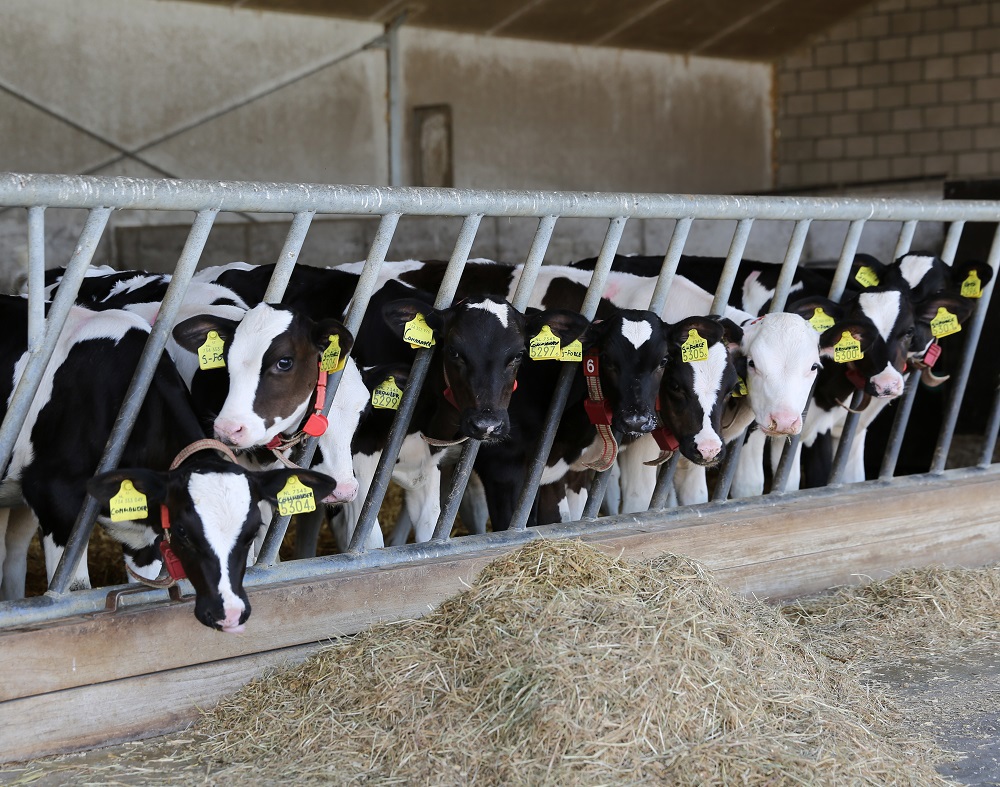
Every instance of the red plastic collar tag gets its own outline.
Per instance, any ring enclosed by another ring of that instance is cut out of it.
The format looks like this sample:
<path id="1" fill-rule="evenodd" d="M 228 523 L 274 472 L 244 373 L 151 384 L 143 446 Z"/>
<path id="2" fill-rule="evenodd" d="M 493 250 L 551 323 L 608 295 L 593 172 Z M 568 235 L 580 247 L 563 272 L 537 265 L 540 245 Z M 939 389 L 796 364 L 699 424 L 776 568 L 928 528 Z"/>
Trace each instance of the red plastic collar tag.
<path id="1" fill-rule="evenodd" d="M 612 415 L 610 404 L 604 399 L 597 401 L 588 399 L 584 401 L 584 407 L 591 425 L 611 425 Z"/>
<path id="2" fill-rule="evenodd" d="M 302 431 L 306 434 L 313 437 L 318 437 L 325 434 L 329 425 L 328 419 L 320 412 L 315 412 L 307 420 Z"/>
<path id="3" fill-rule="evenodd" d="M 160 543 L 159 547 L 163 562 L 170 577 L 174 580 L 186 579 L 186 573 L 182 564 L 170 544 L 170 528 L 171 528 L 168 509 L 165 504 L 161 504 L 160 509 L 161 524 L 163 531 L 163 538 Z"/>
<path id="4" fill-rule="evenodd" d="M 866 384 L 866 380 L 852 365 L 848 365 L 846 372 L 846 378 L 859 390 L 864 390 Z"/>
<path id="5" fill-rule="evenodd" d="M 652 435 L 660 449 L 664 451 L 676 451 L 679 447 L 679 443 L 672 431 L 666 425 L 653 430 Z"/>
<path id="6" fill-rule="evenodd" d="M 928 368 L 932 368 L 940 356 L 942 351 L 941 347 L 937 342 L 933 342 L 926 352 L 921 362 Z"/>

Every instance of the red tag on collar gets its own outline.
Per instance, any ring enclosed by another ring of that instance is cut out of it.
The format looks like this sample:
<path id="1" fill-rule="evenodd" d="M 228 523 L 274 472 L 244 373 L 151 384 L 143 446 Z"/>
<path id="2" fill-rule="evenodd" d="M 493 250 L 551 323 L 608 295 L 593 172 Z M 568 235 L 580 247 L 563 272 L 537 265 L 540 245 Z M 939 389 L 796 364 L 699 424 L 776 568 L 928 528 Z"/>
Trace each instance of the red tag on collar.
<path id="1" fill-rule="evenodd" d="M 651 433 L 657 444 L 661 450 L 670 451 L 676 451 L 679 447 L 679 443 L 672 431 L 667 426 L 663 426 L 656 429 Z"/>
<path id="2" fill-rule="evenodd" d="M 611 425 L 612 413 L 610 405 L 607 400 L 603 399 L 599 401 L 595 401 L 588 399 L 584 401 L 584 406 L 589 420 L 592 425 Z"/>
<path id="3" fill-rule="evenodd" d="M 328 419 L 320 412 L 314 412 L 307 420 L 301 431 L 312 437 L 318 437 L 326 433 L 329 424 Z M 269 442 L 268 447 L 272 447 Z"/>
<path id="4" fill-rule="evenodd" d="M 584 355 L 583 366 L 583 370 L 585 377 L 599 377 L 599 362 L 597 353 L 595 351 L 591 350 Z"/>
<path id="5" fill-rule="evenodd" d="M 852 365 L 848 365 L 845 373 L 848 380 L 859 390 L 864 390 L 867 381 Z"/>
<path id="6" fill-rule="evenodd" d="M 160 541 L 160 550 L 163 562 L 170 577 L 175 580 L 186 579 L 186 573 L 180 560 L 167 540 Z"/>
<path id="7" fill-rule="evenodd" d="M 932 368 L 940 356 L 942 351 L 941 346 L 935 341 L 927 350 L 922 360 L 923 364 L 928 368 Z"/>
<path id="8" fill-rule="evenodd" d="M 272 438 L 265 446 L 267 449 L 272 450 L 279 448 L 281 444 L 282 440 L 282 435 L 279 433 Z"/>

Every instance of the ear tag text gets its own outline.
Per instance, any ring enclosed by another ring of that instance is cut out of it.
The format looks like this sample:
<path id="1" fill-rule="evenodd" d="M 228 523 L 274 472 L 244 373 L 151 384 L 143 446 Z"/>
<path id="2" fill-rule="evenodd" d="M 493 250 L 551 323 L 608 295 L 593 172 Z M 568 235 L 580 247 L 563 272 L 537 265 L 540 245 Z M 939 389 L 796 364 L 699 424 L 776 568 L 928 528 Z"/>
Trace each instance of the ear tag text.
<path id="1" fill-rule="evenodd" d="M 849 331 L 844 331 L 841 338 L 834 347 L 834 361 L 838 363 L 846 363 L 863 359 L 863 354 L 860 343 Z"/>
<path id="2" fill-rule="evenodd" d="M 110 516 L 112 522 L 140 519 L 148 516 L 147 496 L 135 488 L 131 480 L 126 479 L 122 482 L 118 493 L 109 500 Z"/>
<path id="3" fill-rule="evenodd" d="M 738 376 L 738 383 L 732 394 L 733 398 L 740 398 L 748 395 L 748 388 L 746 382 L 742 376 Z"/>
<path id="4" fill-rule="evenodd" d="M 944 307 L 939 307 L 936 316 L 932 319 L 930 325 L 933 338 L 941 338 L 961 331 L 961 326 L 956 315 L 950 312 Z"/>
<path id="5" fill-rule="evenodd" d="M 862 266 L 857 271 L 855 275 L 855 280 L 864 287 L 875 287 L 879 285 L 880 281 L 878 276 L 872 268 L 868 266 Z"/>
<path id="6" fill-rule="evenodd" d="M 561 351 L 560 360 L 566 362 L 582 362 L 583 356 L 582 345 L 579 339 L 578 339 L 562 347 Z"/>
<path id="7" fill-rule="evenodd" d="M 816 307 L 813 315 L 808 321 L 813 328 L 819 333 L 822 333 L 826 330 L 834 326 L 835 321 L 831 316 L 827 315 L 822 307 Z"/>
<path id="8" fill-rule="evenodd" d="M 205 370 L 225 367 L 225 362 L 223 354 L 224 346 L 224 341 L 215 330 L 208 332 L 205 343 L 198 348 L 199 368 Z"/>
<path id="9" fill-rule="evenodd" d="M 328 337 L 330 342 L 328 346 L 323 352 L 320 362 L 320 369 L 328 373 L 334 373 L 342 370 L 346 364 L 346 359 L 341 360 L 341 350 L 340 346 L 339 335 L 332 335 Z"/>
<path id="10" fill-rule="evenodd" d="M 394 376 L 389 376 L 374 389 L 371 400 L 373 407 L 379 409 L 387 409 L 398 410 L 402 395 L 402 391 L 396 384 Z"/>
<path id="11" fill-rule="evenodd" d="M 277 496 L 279 514 L 283 516 L 299 514 L 311 512 L 316 510 L 315 498 L 311 488 L 301 483 L 296 475 L 291 475 L 282 489 Z"/>
<path id="12" fill-rule="evenodd" d="M 435 344 L 435 340 L 433 334 L 433 330 L 428 326 L 422 313 L 417 313 L 414 318 L 407 322 L 404 326 L 403 340 L 410 344 L 414 348 L 429 348 Z"/>
<path id="13" fill-rule="evenodd" d="M 688 338 L 681 346 L 682 361 L 686 363 L 699 362 L 708 360 L 709 356 L 708 345 L 707 340 L 700 336 L 696 329 L 690 329 Z"/>
<path id="14" fill-rule="evenodd" d="M 964 297 L 977 299 L 982 297 L 982 285 L 977 273 L 975 270 L 971 270 L 961 286 L 961 295 Z"/>
<path id="15" fill-rule="evenodd" d="M 543 325 L 538 334 L 529 341 L 529 357 L 533 360 L 560 360 L 562 351 L 560 338 L 553 333 L 548 325 Z"/>

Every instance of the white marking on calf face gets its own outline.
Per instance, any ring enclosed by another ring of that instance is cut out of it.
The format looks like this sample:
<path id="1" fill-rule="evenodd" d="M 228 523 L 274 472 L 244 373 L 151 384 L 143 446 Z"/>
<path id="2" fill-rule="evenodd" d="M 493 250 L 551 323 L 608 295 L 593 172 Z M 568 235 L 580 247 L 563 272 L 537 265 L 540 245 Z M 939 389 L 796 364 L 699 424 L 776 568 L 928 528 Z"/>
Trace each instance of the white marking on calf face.
<path id="1" fill-rule="evenodd" d="M 652 327 L 647 320 L 633 321 L 626 319 L 622 319 L 622 336 L 627 340 L 638 350 L 652 335 Z"/>
<path id="2" fill-rule="evenodd" d="M 900 272 L 911 288 L 916 287 L 933 265 L 935 258 L 930 256 L 916 255 L 906 255 L 899 263 Z"/>
<path id="3" fill-rule="evenodd" d="M 727 364 L 727 350 L 724 344 L 720 342 L 709 347 L 709 356 L 707 360 L 691 364 L 694 377 L 693 388 L 702 409 L 702 428 L 694 437 L 696 447 L 705 459 L 714 458 L 722 448 L 722 438 L 713 428 L 711 423 L 712 413 L 720 392 L 722 378 Z"/>
<path id="4" fill-rule="evenodd" d="M 466 307 L 484 310 L 496 316 L 505 330 L 508 326 L 508 313 L 510 306 L 505 303 L 499 303 L 489 300 L 485 300 L 478 303 L 469 303 Z"/>
<path id="5" fill-rule="evenodd" d="M 237 620 L 225 628 L 234 628 L 238 622 L 239 615 L 245 608 L 245 603 L 233 590 L 229 569 L 229 557 L 237 543 L 250 510 L 251 498 L 248 479 L 240 473 L 201 473 L 190 475 L 188 488 L 195 510 L 202 523 L 204 536 L 220 566 L 220 578 L 218 588 L 227 620 Z"/>
<path id="6" fill-rule="evenodd" d="M 900 291 L 890 290 L 885 292 L 871 293 L 860 293 L 858 302 L 864 314 L 873 322 L 883 340 L 888 341 L 892 329 L 899 315 L 900 307 Z"/>

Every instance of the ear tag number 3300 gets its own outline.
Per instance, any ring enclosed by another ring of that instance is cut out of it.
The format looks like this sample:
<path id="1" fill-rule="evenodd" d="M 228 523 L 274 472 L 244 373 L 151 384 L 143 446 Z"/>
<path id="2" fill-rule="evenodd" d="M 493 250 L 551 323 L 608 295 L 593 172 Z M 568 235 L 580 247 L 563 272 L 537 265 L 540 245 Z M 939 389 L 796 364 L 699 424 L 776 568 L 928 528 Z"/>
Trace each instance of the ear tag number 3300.
<path id="1" fill-rule="evenodd" d="M 307 513 L 316 510 L 315 498 L 311 488 L 301 483 L 296 475 L 291 475 L 282 489 L 277 496 L 279 514 L 283 516 Z"/>

